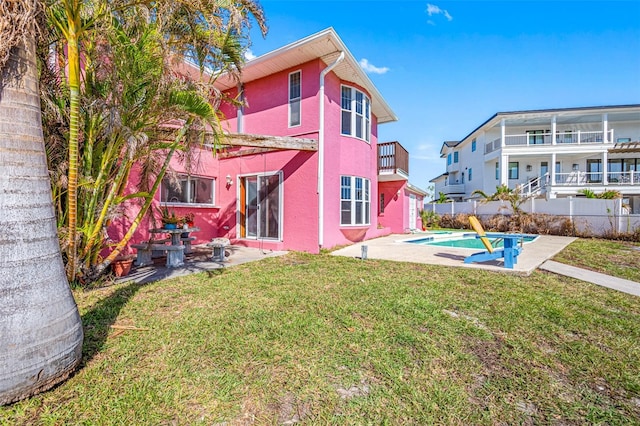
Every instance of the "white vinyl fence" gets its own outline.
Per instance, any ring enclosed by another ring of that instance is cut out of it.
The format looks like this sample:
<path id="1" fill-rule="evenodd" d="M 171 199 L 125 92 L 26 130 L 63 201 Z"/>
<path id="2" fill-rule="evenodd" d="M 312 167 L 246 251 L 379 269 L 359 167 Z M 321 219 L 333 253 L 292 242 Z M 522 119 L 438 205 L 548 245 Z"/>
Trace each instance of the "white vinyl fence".
<path id="1" fill-rule="evenodd" d="M 568 197 L 555 199 L 529 199 L 519 207 L 523 212 L 543 214 L 566 217 L 571 220 L 577 232 L 599 236 L 612 232 L 623 233 L 630 233 L 640 228 L 640 215 L 630 214 L 623 204 L 621 199 L 608 200 L 598 199 Z M 509 203 L 501 201 L 482 202 L 478 201 L 469 201 L 467 202 L 429 203 L 424 208 L 440 215 L 449 214 L 454 216 L 460 213 L 484 217 L 500 214 L 509 216 L 513 213 Z"/>

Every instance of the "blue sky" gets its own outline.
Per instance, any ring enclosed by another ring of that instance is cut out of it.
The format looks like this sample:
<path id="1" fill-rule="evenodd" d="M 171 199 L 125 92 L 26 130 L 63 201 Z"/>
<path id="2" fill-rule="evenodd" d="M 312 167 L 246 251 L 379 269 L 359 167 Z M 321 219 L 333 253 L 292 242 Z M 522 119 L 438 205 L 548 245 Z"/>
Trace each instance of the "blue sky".
<path id="1" fill-rule="evenodd" d="M 355 58 L 365 64 L 368 75 L 399 118 L 397 122 L 379 125 L 379 141 L 398 140 L 410 153 L 410 182 L 424 189 L 428 189 L 430 179 L 445 171 L 445 163 L 438 155 L 444 140 L 460 140 L 496 112 L 539 109 L 631 104 L 640 104 L 640 1 L 552 1 L 476 1 L 296 0 L 264 0 L 258 2 L 263 6 L 269 27 L 269 34 L 263 39 L 257 30 L 251 33 L 251 52 L 258 56 L 329 27 L 333 27 Z"/>

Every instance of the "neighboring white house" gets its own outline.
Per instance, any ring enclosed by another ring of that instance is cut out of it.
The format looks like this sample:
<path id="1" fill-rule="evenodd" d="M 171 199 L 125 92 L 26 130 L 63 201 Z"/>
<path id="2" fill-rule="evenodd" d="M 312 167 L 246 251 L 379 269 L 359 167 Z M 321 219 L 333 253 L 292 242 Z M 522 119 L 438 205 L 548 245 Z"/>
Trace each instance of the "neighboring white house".
<path id="1" fill-rule="evenodd" d="M 447 163 L 446 172 L 431 180 L 434 184 L 436 197 L 440 192 L 456 202 L 477 198 L 473 193 L 476 189 L 492 195 L 500 184 L 513 188 L 519 187 L 523 194 L 551 198 L 579 195 L 580 190 L 587 188 L 599 193 L 609 189 L 621 192 L 634 213 L 640 213 L 640 105 L 609 106 L 554 109 L 497 113 L 460 141 L 448 141 L 443 143 L 440 153 Z"/>

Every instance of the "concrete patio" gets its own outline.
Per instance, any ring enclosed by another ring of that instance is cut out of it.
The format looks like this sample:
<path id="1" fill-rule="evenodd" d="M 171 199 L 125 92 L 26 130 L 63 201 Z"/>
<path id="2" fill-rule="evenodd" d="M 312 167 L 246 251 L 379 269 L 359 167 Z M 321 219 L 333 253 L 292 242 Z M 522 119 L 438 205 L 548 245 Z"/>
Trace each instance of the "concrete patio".
<path id="1" fill-rule="evenodd" d="M 445 266 L 453 266 L 529 275 L 544 262 L 557 254 L 576 238 L 570 237 L 543 235 L 539 236 L 535 241 L 525 244 L 516 264 L 513 269 L 504 268 L 501 261 L 496 261 L 468 264 L 463 263 L 465 257 L 476 252 L 483 251 L 479 249 L 474 249 L 434 246 L 406 243 L 407 240 L 423 238 L 430 235 L 429 232 L 412 234 L 395 234 L 362 242 L 334 251 L 331 255 L 360 258 L 362 254 L 362 245 L 367 246 L 367 257 L 371 259 L 378 259 L 431 264 Z"/>
<path id="2" fill-rule="evenodd" d="M 126 276 L 117 278 L 115 282 L 130 282 L 145 283 L 163 279 L 184 276 L 195 273 L 211 271 L 230 267 L 249 262 L 261 260 L 265 258 L 279 256 L 286 254 L 286 251 L 279 251 L 263 250 L 256 248 L 250 248 L 237 245 L 231 245 L 226 248 L 228 255 L 223 263 L 211 260 L 213 250 L 205 245 L 195 245 L 191 254 L 185 254 L 183 266 L 174 268 L 168 268 L 164 257 L 154 259 L 154 264 L 141 267 L 132 267 L 131 272 Z"/>

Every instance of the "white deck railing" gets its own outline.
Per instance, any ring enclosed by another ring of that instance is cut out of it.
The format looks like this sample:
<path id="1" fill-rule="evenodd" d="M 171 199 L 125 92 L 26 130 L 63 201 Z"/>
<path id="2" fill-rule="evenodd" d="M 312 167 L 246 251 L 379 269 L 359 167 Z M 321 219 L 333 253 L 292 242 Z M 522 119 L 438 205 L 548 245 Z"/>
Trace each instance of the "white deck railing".
<path id="1" fill-rule="evenodd" d="M 455 194 L 464 194 L 465 192 L 465 185 L 463 184 L 449 184 L 438 190 L 446 195 Z"/>
<path id="2" fill-rule="evenodd" d="M 555 144 L 593 144 L 604 143 L 604 131 L 577 131 L 575 132 L 557 132 L 555 135 Z M 525 134 L 505 135 L 504 146 L 523 146 L 546 145 L 554 144 L 554 135 L 551 133 L 538 134 L 526 133 Z M 485 154 L 488 154 L 499 149 L 502 145 L 501 137 L 485 144 Z M 607 141 L 614 141 L 614 130 L 612 129 L 607 132 Z"/>
<path id="3" fill-rule="evenodd" d="M 539 194 L 546 185 L 549 179 L 549 174 L 547 174 L 530 179 L 529 179 L 527 183 L 520 185 L 520 195 L 525 197 L 532 196 Z"/>
<path id="4" fill-rule="evenodd" d="M 555 185 L 572 185 L 583 186 L 603 184 L 603 172 L 590 172 L 575 171 L 568 173 L 555 173 Z M 640 171 L 629 171 L 625 172 L 607 172 L 608 185 L 640 185 Z"/>

